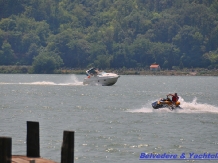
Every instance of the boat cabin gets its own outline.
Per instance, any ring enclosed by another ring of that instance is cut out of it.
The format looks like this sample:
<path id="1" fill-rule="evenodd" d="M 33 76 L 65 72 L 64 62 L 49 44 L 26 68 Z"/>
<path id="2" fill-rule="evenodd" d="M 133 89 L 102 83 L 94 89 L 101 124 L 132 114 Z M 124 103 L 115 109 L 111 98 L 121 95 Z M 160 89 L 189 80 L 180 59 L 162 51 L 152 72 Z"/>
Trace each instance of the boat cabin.
<path id="1" fill-rule="evenodd" d="M 94 68 L 92 68 L 86 71 L 86 75 L 88 76 L 92 75 L 91 76 L 95 75 L 94 76 L 98 75 L 98 69 Z"/>

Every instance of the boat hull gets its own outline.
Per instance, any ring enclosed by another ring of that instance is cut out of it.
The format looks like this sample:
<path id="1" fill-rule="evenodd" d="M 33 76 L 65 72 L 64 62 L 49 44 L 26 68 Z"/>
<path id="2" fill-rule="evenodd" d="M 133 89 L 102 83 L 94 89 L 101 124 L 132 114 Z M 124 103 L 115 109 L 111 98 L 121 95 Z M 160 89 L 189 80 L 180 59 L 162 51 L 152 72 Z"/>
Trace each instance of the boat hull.
<path id="1" fill-rule="evenodd" d="M 95 85 L 110 86 L 114 85 L 117 81 L 119 77 L 120 76 L 112 77 L 101 77 L 95 76 L 97 77 L 92 77 L 88 78 L 88 77 L 84 79 L 83 84 L 86 85 L 90 85 L 94 84 Z"/>

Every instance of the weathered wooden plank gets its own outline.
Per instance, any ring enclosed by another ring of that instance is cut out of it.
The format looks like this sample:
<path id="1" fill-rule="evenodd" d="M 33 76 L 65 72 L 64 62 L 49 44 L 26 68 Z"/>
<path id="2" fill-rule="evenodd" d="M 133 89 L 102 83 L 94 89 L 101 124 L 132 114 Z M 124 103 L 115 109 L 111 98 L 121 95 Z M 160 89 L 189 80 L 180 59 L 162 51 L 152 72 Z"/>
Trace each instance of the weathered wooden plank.
<path id="1" fill-rule="evenodd" d="M 25 160 L 21 158 L 12 158 L 12 163 L 29 163 L 30 161 L 29 160 Z"/>
<path id="2" fill-rule="evenodd" d="M 43 158 L 38 158 L 28 157 L 20 155 L 13 155 L 12 158 L 12 163 L 30 163 L 31 160 L 35 160 L 35 163 L 57 163 L 57 162 Z"/>

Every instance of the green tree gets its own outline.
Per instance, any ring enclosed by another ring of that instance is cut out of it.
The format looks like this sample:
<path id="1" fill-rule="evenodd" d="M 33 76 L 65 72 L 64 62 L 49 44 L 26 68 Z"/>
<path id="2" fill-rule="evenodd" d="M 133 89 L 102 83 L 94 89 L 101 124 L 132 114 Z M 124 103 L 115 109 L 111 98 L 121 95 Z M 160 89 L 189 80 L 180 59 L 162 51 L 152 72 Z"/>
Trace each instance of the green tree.
<path id="1" fill-rule="evenodd" d="M 14 58 L 13 51 L 10 44 L 9 43 L 5 41 L 4 43 L 3 41 L 3 44 L 1 48 L 2 50 L 0 52 L 0 65 L 9 65 L 13 64 Z"/>
<path id="2" fill-rule="evenodd" d="M 110 68 L 110 64 L 112 57 L 107 55 L 98 55 L 96 60 L 94 61 L 94 65 L 97 67 L 104 69 L 106 68 Z"/>
<path id="3" fill-rule="evenodd" d="M 3 31 L 7 31 L 14 30 L 16 26 L 16 21 L 12 19 L 8 18 L 5 18 L 1 20 L 0 23 L 0 29 L 5 30 Z"/>
<path id="4" fill-rule="evenodd" d="M 218 68 L 218 50 L 211 52 L 205 54 L 204 57 L 204 58 L 209 59 L 212 64 L 210 67 L 213 67 Z"/>
<path id="5" fill-rule="evenodd" d="M 0 55 L 4 59 L 8 47 L 11 56 L 11 60 L 4 60 L 4 64 L 14 64 L 18 63 L 31 65 L 33 62 L 33 58 L 41 54 L 40 48 L 45 49 L 49 52 L 59 55 L 62 59 L 65 67 L 83 68 L 87 66 L 96 64 L 100 66 L 102 62 L 106 62 L 102 65 L 113 68 L 128 67 L 126 68 L 147 67 L 153 62 L 158 62 L 162 67 L 169 68 L 173 66 L 188 67 L 207 67 L 215 64 L 214 59 L 205 59 L 205 56 L 211 51 L 217 54 L 218 44 L 218 4 L 217 0 L 131 0 L 91 0 L 87 1 L 75 0 L 0 0 Z M 50 56 L 45 58 L 47 61 Z M 6 55 L 8 59 L 10 55 Z"/>
<path id="6" fill-rule="evenodd" d="M 56 53 L 43 51 L 39 53 L 39 55 L 34 58 L 33 65 L 33 72 L 36 73 L 53 73 L 54 71 L 55 70 L 59 68 L 63 65 L 63 61 Z"/>
<path id="7" fill-rule="evenodd" d="M 152 56 L 150 52 L 151 50 L 151 42 L 147 39 L 144 38 L 144 36 L 138 36 L 134 41 L 129 47 L 129 52 L 132 56 L 131 58 L 136 61 L 136 62 L 142 64 L 140 65 L 145 66 L 151 64 L 151 62 L 153 62 Z M 131 56 L 129 55 L 128 55 L 129 57 Z"/>
<path id="8" fill-rule="evenodd" d="M 74 59 L 73 63 L 75 63 L 71 66 L 74 67 L 85 67 L 87 64 L 87 59 L 89 55 L 90 46 L 89 42 L 83 39 L 76 39 L 71 41 L 66 45 L 70 48 L 71 52 L 71 56 L 72 54 Z"/>
<path id="9" fill-rule="evenodd" d="M 201 57 L 199 57 L 203 55 L 203 52 L 201 48 L 203 44 L 203 37 L 202 35 L 197 28 L 190 26 L 184 26 L 179 32 L 173 39 L 174 44 L 181 49 L 181 53 L 184 53 L 183 58 L 185 56 L 190 58 L 190 60 L 185 59 L 183 62 L 183 64 L 187 67 L 188 67 L 192 66 L 197 67 L 201 65 Z"/>
<path id="10" fill-rule="evenodd" d="M 39 47 L 34 43 L 32 43 L 29 48 L 27 54 L 26 52 L 25 63 L 28 65 L 32 65 L 33 61 L 33 60 L 39 53 Z"/>
<path id="11" fill-rule="evenodd" d="M 15 0 L 17 1 L 11 0 L 0 0 L 0 19 L 2 18 L 6 18 L 13 14 L 15 14 L 15 15 L 23 12 L 24 11 L 24 7 L 23 4 L 27 1 L 25 0 Z"/>

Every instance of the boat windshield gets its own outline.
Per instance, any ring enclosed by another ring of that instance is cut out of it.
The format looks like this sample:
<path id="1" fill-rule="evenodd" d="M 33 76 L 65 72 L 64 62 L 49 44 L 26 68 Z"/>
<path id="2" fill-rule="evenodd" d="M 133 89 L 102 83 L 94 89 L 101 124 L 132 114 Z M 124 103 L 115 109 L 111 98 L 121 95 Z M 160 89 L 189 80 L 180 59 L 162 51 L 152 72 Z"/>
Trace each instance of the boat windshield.
<path id="1" fill-rule="evenodd" d="M 99 72 L 98 75 L 102 75 L 106 73 L 105 71 L 101 71 L 103 72 Z"/>
<path id="2" fill-rule="evenodd" d="M 93 76 L 91 75 L 94 75 L 95 76 L 99 74 L 99 73 L 98 69 L 94 68 L 92 68 L 88 70 L 87 69 L 86 74 Z"/>

